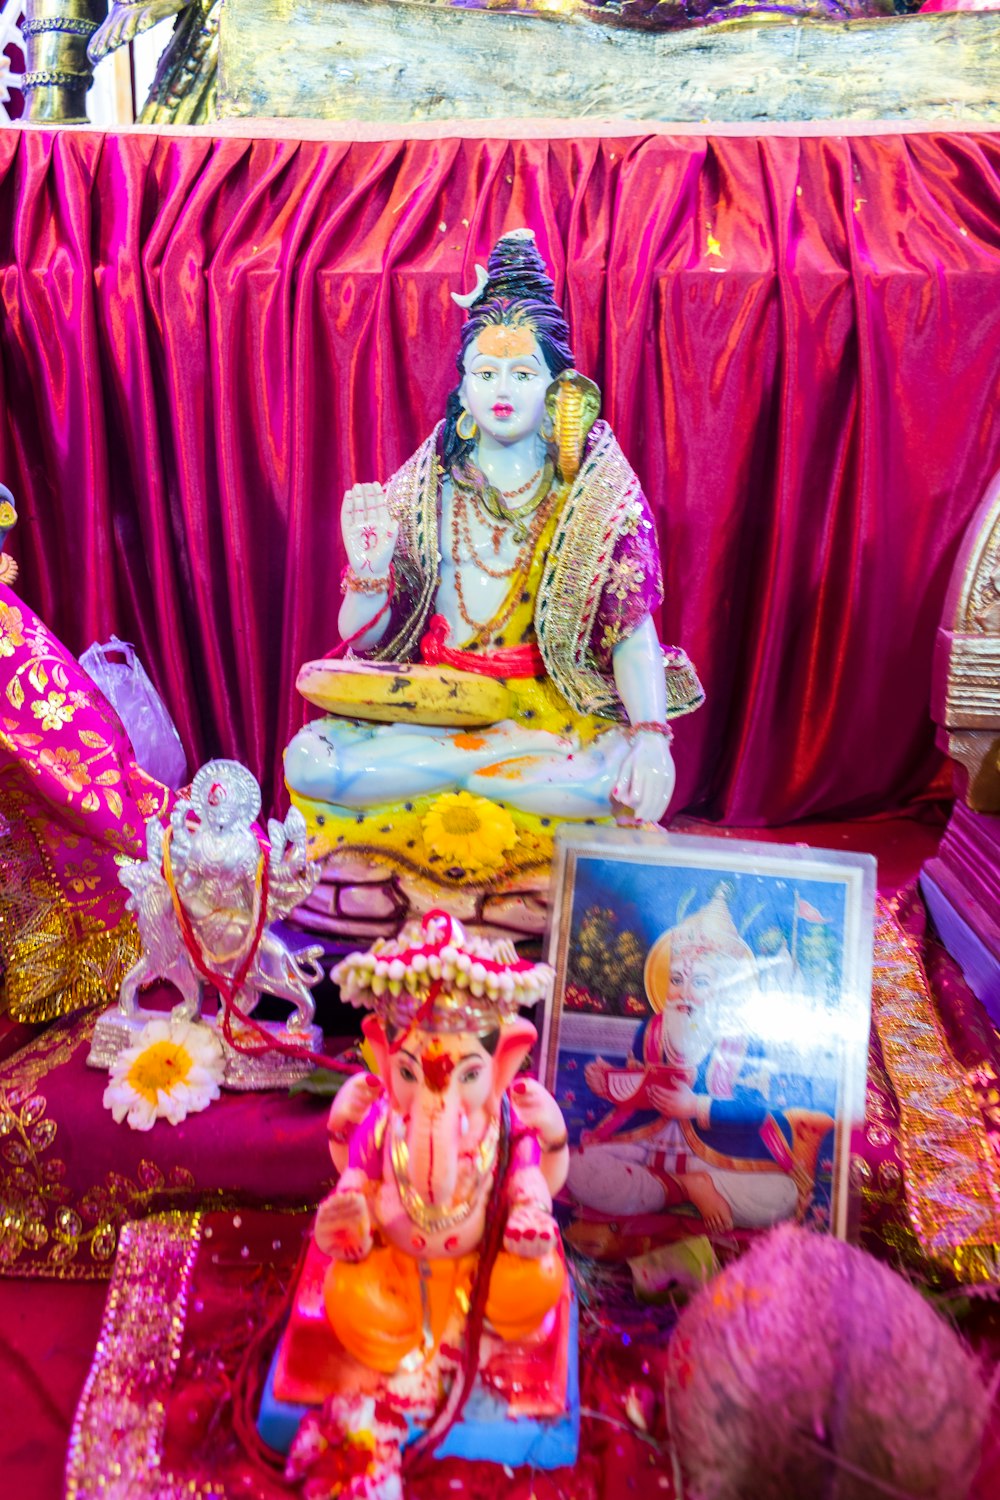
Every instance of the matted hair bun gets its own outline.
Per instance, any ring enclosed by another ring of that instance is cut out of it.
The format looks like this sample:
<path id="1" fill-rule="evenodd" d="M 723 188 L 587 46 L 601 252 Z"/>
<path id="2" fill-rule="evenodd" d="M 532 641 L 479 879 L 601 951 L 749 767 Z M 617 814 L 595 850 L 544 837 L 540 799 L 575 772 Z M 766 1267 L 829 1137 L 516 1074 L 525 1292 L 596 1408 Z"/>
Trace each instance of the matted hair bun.
<path id="1" fill-rule="evenodd" d="M 511 231 L 500 238 L 490 254 L 487 267 L 488 281 L 481 295 L 482 300 L 493 298 L 508 299 L 527 297 L 544 301 L 554 300 L 555 286 L 537 249 L 533 230 L 523 228 Z"/>

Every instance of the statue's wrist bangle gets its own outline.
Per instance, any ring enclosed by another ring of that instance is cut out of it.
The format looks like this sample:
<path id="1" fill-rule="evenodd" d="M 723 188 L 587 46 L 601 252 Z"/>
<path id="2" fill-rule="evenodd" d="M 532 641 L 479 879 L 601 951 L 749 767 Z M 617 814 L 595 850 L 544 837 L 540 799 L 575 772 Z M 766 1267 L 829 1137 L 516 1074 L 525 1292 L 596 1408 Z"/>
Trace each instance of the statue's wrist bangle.
<path id="1" fill-rule="evenodd" d="M 568 1146 L 568 1135 L 564 1133 L 559 1140 L 545 1144 L 541 1148 L 544 1153 L 556 1153 L 561 1151 Z"/>
<path id="2" fill-rule="evenodd" d="M 357 575 L 348 563 L 342 571 L 340 585 L 342 593 L 353 592 L 371 594 L 392 593 L 393 571 L 391 564 L 389 574 L 379 577 L 368 577 Z"/>
<path id="3" fill-rule="evenodd" d="M 668 743 L 673 740 L 673 731 L 669 723 L 658 721 L 641 721 L 628 725 L 625 730 L 627 737 L 631 740 L 643 733 L 652 733 L 664 737 Z"/>

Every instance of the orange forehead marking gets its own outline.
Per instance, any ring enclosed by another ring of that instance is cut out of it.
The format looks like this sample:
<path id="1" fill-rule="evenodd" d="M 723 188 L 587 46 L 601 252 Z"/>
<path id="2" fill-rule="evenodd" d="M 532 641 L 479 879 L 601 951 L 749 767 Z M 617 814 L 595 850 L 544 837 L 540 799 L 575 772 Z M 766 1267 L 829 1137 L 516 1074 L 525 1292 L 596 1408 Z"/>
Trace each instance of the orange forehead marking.
<path id="1" fill-rule="evenodd" d="M 534 341 L 534 333 L 528 325 L 511 326 L 500 324 L 492 324 L 483 329 L 477 340 L 477 349 L 481 354 L 498 358 L 514 358 L 528 355 L 533 351 Z"/>

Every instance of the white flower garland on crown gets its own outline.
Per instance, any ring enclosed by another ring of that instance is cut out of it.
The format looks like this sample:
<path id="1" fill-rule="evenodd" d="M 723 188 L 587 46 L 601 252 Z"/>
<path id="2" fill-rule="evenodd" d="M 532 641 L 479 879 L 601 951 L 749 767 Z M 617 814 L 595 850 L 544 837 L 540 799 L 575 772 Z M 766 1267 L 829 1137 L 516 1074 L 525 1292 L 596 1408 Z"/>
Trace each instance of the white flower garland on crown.
<path id="1" fill-rule="evenodd" d="M 334 968 L 330 977 L 341 987 L 342 998 L 355 1006 L 372 1008 L 384 1019 L 408 1023 L 437 988 L 442 1009 L 449 1018 L 449 1029 L 462 1029 L 465 1021 L 476 1025 L 494 1013 L 498 1022 L 513 1016 L 521 1006 L 532 1006 L 548 996 L 554 976 L 550 966 L 518 959 L 513 943 L 467 935 L 459 922 L 444 911 L 428 912 L 418 930 L 409 923 L 397 939 L 379 939 L 369 951 L 351 953 Z"/>

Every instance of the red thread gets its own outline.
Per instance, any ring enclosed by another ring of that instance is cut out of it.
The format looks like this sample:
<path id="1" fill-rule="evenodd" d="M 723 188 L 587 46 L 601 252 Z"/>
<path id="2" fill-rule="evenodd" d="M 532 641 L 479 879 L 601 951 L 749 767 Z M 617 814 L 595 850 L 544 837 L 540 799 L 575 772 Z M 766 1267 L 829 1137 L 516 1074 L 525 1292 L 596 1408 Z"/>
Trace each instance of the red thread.
<path id="1" fill-rule="evenodd" d="M 496 679 L 536 677 L 544 675 L 545 665 L 540 649 L 533 643 L 503 648 L 489 648 L 477 651 L 451 647 L 447 644 L 451 627 L 445 616 L 436 613 L 429 621 L 427 630 L 420 642 L 421 655 L 424 662 L 430 665 L 447 665 L 466 672 Z"/>
<path id="2" fill-rule="evenodd" d="M 373 618 L 350 636 L 340 642 L 323 656 L 323 660 L 338 659 L 346 654 L 351 647 L 374 627 L 391 608 L 395 590 L 395 573 L 394 564 L 390 561 L 389 568 L 389 586 L 385 603 L 379 609 Z"/>
<path id="3" fill-rule="evenodd" d="M 236 1004 L 236 997 L 246 978 L 258 949 L 266 922 L 270 878 L 268 860 L 268 846 L 260 834 L 254 829 L 261 850 L 260 903 L 252 939 L 246 953 L 231 978 L 212 969 L 204 956 L 186 909 L 181 901 L 172 877 L 169 852 L 172 829 L 167 828 L 164 840 L 163 873 L 168 886 L 186 950 L 199 973 L 216 988 L 223 1008 L 222 1032 L 227 1044 L 242 1055 L 261 1057 L 273 1050 L 329 1070 L 351 1074 L 361 1071 L 359 1065 L 341 1063 L 300 1043 L 279 1040 L 252 1016 L 241 1011 Z M 234 1016 L 259 1037 L 259 1045 L 254 1045 L 236 1040 L 232 1027 Z"/>

